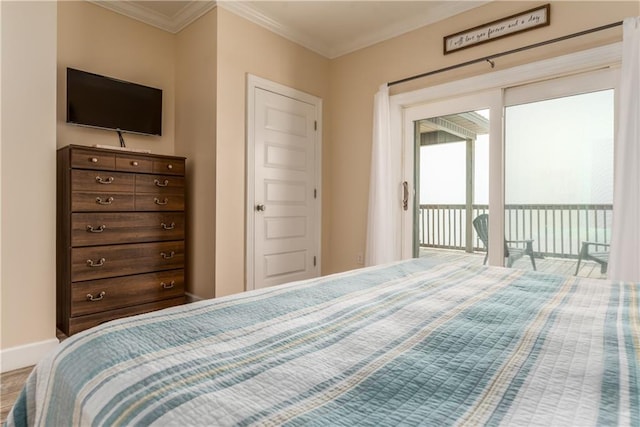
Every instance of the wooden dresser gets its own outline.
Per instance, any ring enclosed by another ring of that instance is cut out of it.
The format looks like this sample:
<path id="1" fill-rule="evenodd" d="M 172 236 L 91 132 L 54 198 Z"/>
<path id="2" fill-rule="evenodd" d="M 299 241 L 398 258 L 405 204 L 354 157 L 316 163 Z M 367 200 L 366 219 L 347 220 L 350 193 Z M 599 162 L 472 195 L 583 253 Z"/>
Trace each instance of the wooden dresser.
<path id="1" fill-rule="evenodd" d="M 57 150 L 57 327 L 68 336 L 109 320 L 151 311 L 184 303 L 185 227 L 185 159 L 180 157 L 146 154 L 81 146 L 68 146 Z"/>

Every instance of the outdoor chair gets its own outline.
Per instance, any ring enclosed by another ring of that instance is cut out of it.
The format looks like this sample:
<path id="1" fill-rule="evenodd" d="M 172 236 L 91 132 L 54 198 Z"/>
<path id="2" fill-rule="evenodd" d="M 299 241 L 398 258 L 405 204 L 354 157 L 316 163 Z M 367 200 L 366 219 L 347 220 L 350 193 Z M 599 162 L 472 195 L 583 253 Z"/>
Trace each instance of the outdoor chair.
<path id="1" fill-rule="evenodd" d="M 507 267 L 511 268 L 514 262 L 527 254 L 530 258 L 533 270 L 536 270 L 532 244 L 534 240 L 505 240 L 504 247 L 504 255 L 507 260 Z M 483 262 L 483 266 L 487 262 L 489 249 L 488 242 L 488 214 L 479 214 L 473 221 L 473 225 L 479 238 L 487 249 L 487 251 Z M 513 246 L 514 244 L 524 245 L 524 247 Z"/>
<path id="2" fill-rule="evenodd" d="M 591 260 L 596 262 L 600 264 L 601 270 L 601 274 L 606 274 L 608 266 L 609 252 L 608 247 L 610 246 L 609 244 L 586 241 L 583 241 L 581 249 L 579 254 L 578 259 L 576 270 L 574 275 L 577 275 L 579 270 L 580 266 L 582 260 Z M 607 248 L 607 250 L 598 250 L 598 246 L 599 247 Z M 591 245 L 595 248 L 590 249 Z"/>

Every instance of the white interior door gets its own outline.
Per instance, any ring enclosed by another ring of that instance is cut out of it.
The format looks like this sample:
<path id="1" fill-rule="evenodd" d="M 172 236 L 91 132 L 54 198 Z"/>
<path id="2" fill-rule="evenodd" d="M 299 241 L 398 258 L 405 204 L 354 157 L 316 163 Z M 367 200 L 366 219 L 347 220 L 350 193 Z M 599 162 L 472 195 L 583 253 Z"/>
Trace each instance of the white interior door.
<path id="1" fill-rule="evenodd" d="M 253 254 L 247 254 L 248 262 L 252 262 L 253 266 L 248 266 L 248 273 L 254 277 L 248 277 L 248 288 L 259 288 L 319 276 L 319 217 L 318 168 L 317 105 L 256 86 L 253 90 L 253 133 L 249 139 L 253 139 L 253 200 L 248 200 L 248 217 L 253 224 Z"/>

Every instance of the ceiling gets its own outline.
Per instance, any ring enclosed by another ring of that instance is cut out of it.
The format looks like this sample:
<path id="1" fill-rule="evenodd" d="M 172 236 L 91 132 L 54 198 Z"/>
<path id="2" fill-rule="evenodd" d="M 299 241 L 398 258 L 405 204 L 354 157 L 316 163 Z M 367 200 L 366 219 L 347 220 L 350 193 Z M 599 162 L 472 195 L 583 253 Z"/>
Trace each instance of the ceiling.
<path id="1" fill-rule="evenodd" d="M 374 1 L 369 0 L 351 1 L 320 0 L 272 1 L 245 1 L 233 0 L 211 1 L 184 1 L 122 0 L 118 1 L 88 0 L 101 6 L 173 33 L 178 32 L 206 12 L 217 5 L 245 18 L 328 58 L 334 58 L 374 44 L 485 4 L 492 0 L 459 1 L 445 0 L 404 1 L 400 0 Z"/>

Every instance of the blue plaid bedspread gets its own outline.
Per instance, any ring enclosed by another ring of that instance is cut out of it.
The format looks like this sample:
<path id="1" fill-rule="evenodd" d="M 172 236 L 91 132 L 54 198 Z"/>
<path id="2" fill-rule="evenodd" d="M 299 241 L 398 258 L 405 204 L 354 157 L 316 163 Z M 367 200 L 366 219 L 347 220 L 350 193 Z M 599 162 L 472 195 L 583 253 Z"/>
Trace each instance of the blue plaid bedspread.
<path id="1" fill-rule="evenodd" d="M 449 263 L 437 264 L 421 259 L 369 268 L 187 305 L 111 322 L 68 338 L 35 368 L 8 419 L 8 425 L 76 426 L 151 425 L 201 426 L 290 425 L 333 426 L 447 426 L 451 425 L 640 426 L 639 382 L 640 350 L 639 285 L 560 276 L 502 268 Z"/>

